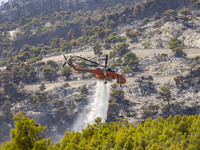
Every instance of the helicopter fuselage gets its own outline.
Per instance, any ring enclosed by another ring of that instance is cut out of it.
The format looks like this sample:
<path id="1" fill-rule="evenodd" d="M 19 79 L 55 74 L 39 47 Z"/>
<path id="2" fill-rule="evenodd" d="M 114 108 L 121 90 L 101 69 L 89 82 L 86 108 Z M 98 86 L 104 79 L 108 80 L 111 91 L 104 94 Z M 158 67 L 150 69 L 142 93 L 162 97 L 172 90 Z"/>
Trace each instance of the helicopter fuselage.
<path id="1" fill-rule="evenodd" d="M 96 75 L 96 79 L 97 78 L 101 80 L 110 81 L 117 79 L 117 83 L 119 84 L 123 84 L 126 83 L 126 79 L 120 74 L 116 73 L 103 70 L 101 70 L 102 72 L 101 73 L 97 73 Z"/>
<path id="2" fill-rule="evenodd" d="M 122 84 L 126 83 L 126 80 L 124 76 L 120 74 L 116 73 L 110 69 L 105 70 L 100 68 L 94 69 L 80 68 L 76 68 L 72 62 L 70 58 L 68 63 L 74 70 L 78 71 L 83 72 L 93 73 L 97 75 L 95 77 L 101 80 L 107 81 L 111 81 L 115 79 L 116 79 L 118 84 Z"/>

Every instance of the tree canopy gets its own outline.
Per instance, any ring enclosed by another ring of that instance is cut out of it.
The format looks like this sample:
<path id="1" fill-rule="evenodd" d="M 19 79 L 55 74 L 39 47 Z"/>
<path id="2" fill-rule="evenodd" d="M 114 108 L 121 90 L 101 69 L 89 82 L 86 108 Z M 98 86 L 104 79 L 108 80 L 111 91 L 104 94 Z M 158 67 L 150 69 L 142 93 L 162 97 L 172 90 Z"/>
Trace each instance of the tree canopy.
<path id="1" fill-rule="evenodd" d="M 130 46 L 126 43 L 119 43 L 114 49 L 116 52 L 117 50 L 118 56 L 122 56 L 128 52 L 128 47 Z"/>
<path id="2" fill-rule="evenodd" d="M 172 38 L 168 43 L 169 47 L 170 45 L 170 50 L 171 48 L 174 53 L 175 51 L 175 55 L 178 56 L 182 56 L 184 54 L 182 50 L 183 48 L 183 46 L 181 40 L 180 40 L 176 38 Z"/>
<path id="3" fill-rule="evenodd" d="M 42 73 L 43 71 L 43 75 L 45 79 L 50 81 L 51 83 L 51 81 L 56 79 L 57 75 L 56 69 L 55 69 L 49 65 L 47 67 L 43 68 Z"/>
<path id="4" fill-rule="evenodd" d="M 132 53 L 133 52 L 129 52 L 127 53 L 123 56 L 124 58 L 124 64 L 129 67 L 133 69 L 138 66 L 139 62 L 139 59 L 136 54 Z"/>
<path id="5" fill-rule="evenodd" d="M 114 123 L 113 122 L 107 123 L 100 123 L 100 120 L 96 120 L 96 122 L 94 125 L 90 125 L 85 129 L 82 130 L 82 133 L 78 132 L 66 132 L 64 137 L 60 143 L 57 143 L 50 148 L 51 150 L 56 149 L 62 150 L 67 149 L 113 149 L 133 149 L 138 150 L 142 149 L 157 150 L 171 149 L 175 150 L 182 149 L 192 150 L 192 149 L 196 150 L 200 148 L 200 139 L 199 137 L 200 133 L 200 129 L 199 125 L 200 121 L 200 115 L 192 116 L 185 116 L 181 117 L 177 115 L 174 118 L 170 117 L 166 120 L 159 118 L 157 122 L 149 118 L 145 121 L 146 122 L 142 121 L 136 126 L 127 122 L 126 120 L 122 122 Z"/>
<path id="6" fill-rule="evenodd" d="M 66 131 L 65 135 L 61 141 L 53 145 L 51 143 L 50 139 L 44 139 L 44 132 L 46 128 L 36 123 L 32 118 L 31 120 L 26 117 L 20 112 L 13 117 L 16 119 L 15 124 L 15 129 L 11 129 L 11 140 L 2 144 L 1 146 L 1 150 L 54 150 L 77 149 L 86 149 L 90 150 L 97 149 L 138 149 L 161 150 L 168 149 L 179 150 L 177 149 L 195 150 L 200 149 L 200 137 L 199 139 L 200 131 L 200 115 L 190 116 L 182 116 L 176 115 L 173 119 L 171 116 L 166 119 L 160 118 L 156 121 L 149 118 L 145 121 L 141 121 L 138 125 L 134 125 L 130 123 L 125 119 L 120 122 L 101 123 L 101 118 L 97 118 L 95 121 L 95 124 L 86 126 L 88 127 L 84 129 L 83 128 L 82 132 L 73 132 Z"/>
<path id="7" fill-rule="evenodd" d="M 50 139 L 44 139 L 44 132 L 46 129 L 46 127 L 44 127 L 39 124 L 37 124 L 32 118 L 31 120 L 25 116 L 24 116 L 22 112 L 20 111 L 14 116 L 15 122 L 15 129 L 12 129 L 11 132 L 11 139 L 10 141 L 5 143 L 2 145 L 1 146 L 1 150 L 46 150 L 47 148 L 51 143 Z"/>
<path id="8" fill-rule="evenodd" d="M 71 67 L 69 66 L 64 66 L 62 69 L 62 75 L 66 77 L 67 80 L 69 80 L 72 73 Z"/>
<path id="9" fill-rule="evenodd" d="M 94 52 L 94 54 L 99 56 L 99 58 L 100 60 L 100 56 L 103 54 L 101 50 L 102 50 L 101 47 L 102 46 L 98 43 L 96 43 L 93 48 Z"/>

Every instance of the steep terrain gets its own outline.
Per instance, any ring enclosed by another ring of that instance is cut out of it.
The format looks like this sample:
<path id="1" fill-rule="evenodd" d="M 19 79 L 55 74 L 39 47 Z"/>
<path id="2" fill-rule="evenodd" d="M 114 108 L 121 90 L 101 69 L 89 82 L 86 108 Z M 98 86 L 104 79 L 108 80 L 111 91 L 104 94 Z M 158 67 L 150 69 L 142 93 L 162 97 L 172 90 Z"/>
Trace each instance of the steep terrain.
<path id="1" fill-rule="evenodd" d="M 119 26 L 117 31 L 123 35 L 121 36 L 125 36 L 125 32 L 124 32 L 126 28 L 139 29 L 142 33 L 142 34 L 138 39 L 138 41 L 133 44 L 132 45 L 133 48 L 143 48 L 146 46 L 153 48 L 164 48 L 168 47 L 168 43 L 170 39 L 174 38 L 178 38 L 183 42 L 184 46 L 184 47 L 193 48 L 200 48 L 200 36 L 199 31 L 200 25 L 200 17 L 196 17 L 192 19 L 191 19 L 185 24 L 182 23 L 181 20 L 175 21 L 167 21 L 167 22 L 162 20 L 152 21 L 148 23 L 145 25 L 140 21 L 136 21 L 131 24 L 127 25 Z M 198 12 L 194 12 L 195 15 Z"/>
<path id="2" fill-rule="evenodd" d="M 135 123 L 139 122 L 143 118 L 142 113 L 144 107 L 152 103 L 160 106 L 161 107 L 166 104 L 163 100 L 157 98 L 158 94 L 158 91 L 160 91 L 160 87 L 165 86 L 170 86 L 170 90 L 172 91 L 172 95 L 174 96 L 176 100 L 172 102 L 179 102 L 183 106 L 180 108 L 188 107 L 192 107 L 195 105 L 200 94 L 199 92 L 195 92 L 195 88 L 191 88 L 185 91 L 179 91 L 173 78 L 178 75 L 187 75 L 190 69 L 189 66 L 190 62 L 191 62 L 189 58 L 192 58 L 200 55 L 199 49 L 184 49 L 185 54 L 186 53 L 188 58 L 178 58 L 174 57 L 173 52 L 169 49 L 157 49 L 153 48 L 151 49 L 131 49 L 132 53 L 133 52 L 140 58 L 139 71 L 136 71 L 133 76 L 127 77 L 127 82 L 122 88 L 125 92 L 125 99 L 129 100 L 132 104 L 129 107 L 131 108 L 127 109 L 121 110 L 122 116 L 128 113 L 137 112 L 138 116 L 134 117 Z M 136 81 L 142 77 L 148 77 L 149 75 L 153 77 L 152 83 L 154 86 L 155 91 L 151 91 L 151 88 L 148 87 L 148 83 L 144 80 L 144 83 L 141 84 Z M 87 80 L 73 81 L 69 81 L 70 87 L 67 88 L 72 88 L 76 87 L 82 83 L 87 85 L 94 81 L 95 84 L 95 79 L 91 80 L 85 79 Z M 48 88 L 45 90 L 48 91 L 61 87 L 63 83 L 63 81 L 56 83 L 49 83 L 45 84 Z M 36 85 L 27 85 L 26 88 L 28 90 L 39 90 L 40 83 Z M 156 59 L 163 54 L 167 54 L 166 60 L 160 62 Z M 61 54 L 51 59 L 58 60 L 63 59 Z M 92 51 L 88 51 L 91 58 L 95 55 L 92 56 Z M 87 53 L 82 55 L 84 57 L 88 57 Z M 108 51 L 104 51 L 105 54 L 110 52 Z M 77 72 L 72 73 L 76 76 Z M 72 55 L 71 53 L 67 56 Z M 78 55 L 80 53 L 75 53 Z M 181 93 L 184 92 L 185 94 Z M 123 104 L 123 99 L 122 102 Z"/>
<path id="3" fill-rule="evenodd" d="M 70 10 L 76 12 L 74 11 L 83 10 L 95 10 L 99 8 L 103 10 L 105 6 L 106 7 L 112 6 L 119 3 L 124 4 L 127 2 L 133 4 L 143 0 L 122 0 L 124 1 L 118 0 L 113 1 L 111 0 L 62 0 L 55 1 L 51 0 L 11 0 L 3 6 L 0 10 L 0 22 L 3 22 L 7 20 L 14 21 L 18 20 L 19 19 L 23 16 L 24 17 L 33 17 L 36 15 L 40 15 L 41 13 L 46 14 L 50 14 L 56 12 Z"/>
<path id="4" fill-rule="evenodd" d="M 14 21 L 21 18 L 22 16 L 25 17 L 33 17 L 42 13 L 47 14 L 64 10 L 70 10 L 74 11 L 83 10 L 94 10 L 98 8 L 104 10 L 106 6 L 107 7 L 112 6 L 118 4 L 123 4 L 121 5 L 127 4 L 130 6 L 134 6 L 137 2 L 138 6 L 137 4 L 134 11 L 136 13 L 135 16 L 138 19 L 148 17 L 154 15 L 156 11 L 157 12 L 161 13 L 165 10 L 170 9 L 175 9 L 179 8 L 188 7 L 190 4 L 190 0 L 185 0 L 181 1 L 177 0 L 161 0 L 163 1 L 155 0 L 151 1 L 139 0 L 122 0 L 124 1 L 118 0 L 113 1 L 111 0 L 79 0 L 61 0 L 57 1 L 47 0 L 12 0 L 4 4 L 2 8 L 1 6 L 0 13 L 1 18 L 0 22 L 3 22 L 7 20 Z M 142 3 L 138 3 L 139 2 L 144 2 Z"/>
<path id="5" fill-rule="evenodd" d="M 70 73 L 69 80 L 62 75 L 63 53 L 68 57 L 76 55 L 80 56 L 103 63 L 105 54 L 110 55 L 109 65 L 114 67 L 116 71 L 122 73 L 128 64 L 124 64 L 124 56 L 119 54 L 113 57 L 111 54 L 121 42 L 126 42 L 128 46 L 128 51 L 136 54 L 139 59 L 138 67 L 132 68 L 132 72 L 125 72 L 127 83 L 120 88 L 112 83 L 111 96 L 109 104 L 107 121 L 118 121 L 126 116 L 131 123 L 138 124 L 141 120 L 151 117 L 156 120 L 159 116 L 167 117 L 168 115 L 183 114 L 194 114 L 199 113 L 200 83 L 199 75 L 200 37 L 199 31 L 200 23 L 199 10 L 190 5 L 189 0 L 162 0 L 143 1 L 134 6 L 137 1 L 126 0 L 124 1 L 103 1 L 81 0 L 68 1 L 60 0 L 58 2 L 45 0 L 17 0 L 12 0 L 0 8 L 1 21 L 5 23 L 1 25 L 1 34 L 0 45 L 2 65 L 0 69 L 0 104 L 1 108 L 0 115 L 0 134 L 6 136 L 0 137 L 0 141 L 5 141 L 9 139 L 9 131 L 13 126 L 12 115 L 22 109 L 25 115 L 48 127 L 47 136 L 51 136 L 54 142 L 61 138 L 66 130 L 71 131 L 78 115 L 86 108 L 97 91 L 101 92 L 102 88 L 96 91 L 94 89 L 97 83 L 97 79 L 93 78 L 88 74 L 84 74 L 77 72 Z M 183 44 L 185 54 L 178 58 L 175 54 L 169 47 L 168 43 L 173 38 L 180 39 Z M 99 14 L 97 16 L 95 10 L 101 9 L 97 13 L 103 12 L 105 7 L 114 6 L 117 4 L 121 4 L 119 8 L 123 10 L 119 12 L 109 13 L 98 18 Z M 52 66 L 56 74 L 53 80 L 44 77 L 44 68 Z M 94 55 L 93 45 L 98 42 L 102 48 L 103 55 L 98 61 L 98 55 Z M 161 96 L 160 92 L 163 87 L 169 88 L 170 94 L 170 99 L 168 104 L 166 99 Z M 112 98 L 116 89 L 122 92 L 119 99 Z M 185 7 L 189 7 L 192 10 L 187 14 L 180 10 Z M 132 7 L 122 8 L 125 3 Z M 107 49 L 105 46 L 110 39 L 110 44 Z M 175 9 L 175 13 L 172 11 L 164 12 L 169 9 Z M 6 22 L 6 20 L 10 20 L 13 24 Z M 41 88 L 42 83 L 44 83 L 45 88 Z M 158 12 L 158 17 L 153 16 Z M 128 35 L 129 30 L 133 35 Z M 115 41 L 115 37 L 121 40 Z M 119 63 L 113 65 L 113 61 Z M 58 11 L 64 10 L 63 14 Z M 168 16 L 169 12 L 173 13 Z M 69 12 L 69 8 L 73 13 Z"/>
<path id="6" fill-rule="evenodd" d="M 158 98 L 158 93 L 162 86 L 169 86 L 172 94 L 174 98 L 171 102 L 171 114 L 183 113 L 194 114 L 199 111 L 199 105 L 198 100 L 200 96 L 200 92 L 194 89 L 198 89 L 199 85 L 181 91 L 175 84 L 174 77 L 178 75 L 187 75 L 190 69 L 189 68 L 190 60 L 188 58 L 193 58 L 195 56 L 200 56 L 200 51 L 197 49 L 184 49 L 184 51 L 187 55 L 187 58 L 176 58 L 170 49 L 135 49 L 131 48 L 130 50 L 136 54 L 140 59 L 140 63 L 136 72 L 127 78 L 127 83 L 122 88 L 125 92 L 125 98 L 118 102 L 118 110 L 117 117 L 122 117 L 127 115 L 130 122 L 137 124 L 140 120 L 145 118 L 145 115 L 150 115 L 152 117 L 162 116 L 163 114 L 162 109 L 167 103 L 160 98 Z M 16 103 L 12 109 L 16 111 L 21 110 L 25 111 L 27 116 L 34 119 L 44 125 L 47 125 L 49 130 L 49 134 L 57 138 L 57 135 L 62 135 L 64 130 L 71 130 L 78 112 L 79 112 L 89 103 L 90 97 L 94 95 L 93 90 L 96 83 L 96 79 L 87 79 L 76 81 L 66 81 L 70 86 L 65 87 L 63 79 L 60 79 L 59 82 L 55 82 L 51 83 L 47 82 L 45 84 L 46 88 L 45 93 L 54 97 L 54 98 L 49 101 L 45 102 L 45 106 L 41 106 L 29 109 L 33 104 L 29 101 L 27 101 Z M 88 49 L 83 52 L 76 52 L 77 55 L 86 57 L 95 58 L 92 49 Z M 64 102 L 64 111 L 57 112 L 55 104 L 55 98 L 60 100 Z M 34 85 L 26 85 L 25 89 L 30 92 L 39 92 L 39 88 L 40 84 L 36 84 Z M 81 86 L 86 84 L 89 90 L 89 95 L 86 97 L 81 97 L 80 92 Z M 159 107 L 152 115 L 152 110 L 146 114 L 144 110 L 153 104 Z M 44 61 L 47 59 L 56 61 L 61 64 L 62 64 L 60 60 L 64 60 L 62 55 L 54 57 L 45 58 Z M 167 54 L 166 60 L 159 62 L 157 59 L 162 53 Z M 77 72 L 73 72 L 72 79 L 75 77 L 81 78 L 81 74 Z M 175 102 L 177 102 L 180 109 L 175 113 L 174 108 Z M 142 79 L 142 77 L 147 77 L 152 76 L 153 80 L 148 83 L 148 80 Z M 108 54 L 110 50 L 105 50 L 103 54 Z M 68 57 L 75 54 L 71 53 L 66 55 Z M 138 80 L 143 80 L 143 82 L 138 82 Z"/>
<path id="7" fill-rule="evenodd" d="M 176 58 L 170 49 L 160 49 L 156 48 L 146 49 L 134 48 L 138 45 L 138 47 L 142 47 L 142 43 L 138 42 L 137 45 L 129 43 L 130 45 L 129 49 L 139 57 L 140 61 L 137 71 L 129 77 L 127 75 L 127 82 L 122 88 L 125 92 L 125 99 L 118 102 L 118 118 L 127 115 L 129 119 L 129 121 L 137 124 L 142 119 L 144 119 L 144 110 L 152 104 L 159 106 L 159 109 L 151 116 L 157 118 L 155 117 L 162 115 L 162 107 L 167 104 L 161 99 L 157 97 L 161 87 L 164 86 L 169 86 L 174 98 L 172 102 L 172 110 L 175 102 L 177 102 L 181 108 L 178 113 L 188 112 L 184 109 L 196 108 L 192 111 L 187 113 L 193 114 L 198 111 L 198 100 L 200 96 L 200 93 L 195 91 L 192 87 L 186 90 L 180 91 L 173 78 L 177 75 L 188 75 L 190 60 L 188 59 L 200 55 L 199 49 L 184 49 L 184 51 L 187 55 L 187 58 Z M 45 92 L 49 95 L 53 95 L 64 102 L 64 106 L 65 111 L 57 112 L 59 110 L 52 109 L 55 100 L 54 98 L 45 104 L 47 106 L 40 106 L 35 108 L 31 108 L 32 104 L 29 100 L 27 101 L 16 103 L 12 109 L 16 112 L 19 110 L 25 111 L 27 116 L 34 119 L 44 125 L 48 125 L 48 132 L 51 136 L 62 135 L 66 129 L 71 130 L 74 121 L 74 117 L 79 112 L 80 112 L 83 106 L 88 104 L 89 97 L 93 95 L 92 90 L 96 83 L 95 79 L 89 80 L 87 79 L 78 81 L 66 81 L 70 85 L 65 88 L 65 82 L 63 78 L 59 78 L 58 82 L 52 82 L 54 83 L 45 82 L 46 89 Z M 67 58 L 71 55 L 77 55 L 93 59 L 95 58 L 92 47 L 88 47 L 83 51 L 66 54 Z M 79 100 L 75 99 L 80 96 L 80 87 L 85 84 L 86 84 L 90 92 L 88 96 Z M 63 58 L 62 54 L 57 56 L 44 58 L 42 61 L 54 60 L 61 66 L 63 63 Z M 152 86 L 153 84 L 153 91 L 148 84 L 144 79 L 144 83 L 136 82 L 143 77 L 148 77 L 149 75 L 153 77 Z M 39 92 L 40 83 L 36 84 L 30 85 L 25 85 L 25 89 L 28 91 Z M 166 60 L 160 62 L 156 59 L 163 54 L 167 54 Z M 74 72 L 72 76 L 72 80 L 75 77 L 81 79 L 81 74 Z M 104 50 L 104 54 L 109 54 L 111 50 Z M 69 114 L 66 117 L 63 113 Z M 152 41 L 152 46 L 155 41 Z"/>

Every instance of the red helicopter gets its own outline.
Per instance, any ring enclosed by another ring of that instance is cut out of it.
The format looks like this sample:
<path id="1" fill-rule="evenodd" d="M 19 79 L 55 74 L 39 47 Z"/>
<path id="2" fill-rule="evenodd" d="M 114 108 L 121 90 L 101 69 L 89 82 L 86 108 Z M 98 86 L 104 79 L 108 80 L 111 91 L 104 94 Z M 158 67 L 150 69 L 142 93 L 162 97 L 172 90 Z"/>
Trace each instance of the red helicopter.
<path id="1" fill-rule="evenodd" d="M 105 64 L 104 66 L 100 64 L 95 62 L 79 56 L 73 56 L 69 58 L 69 59 L 68 61 L 65 55 L 63 55 L 65 60 L 65 64 L 64 62 L 63 67 L 68 63 L 73 69 L 77 71 L 84 72 L 92 73 L 96 74 L 96 78 L 101 79 L 99 80 L 104 80 L 106 85 L 107 81 L 111 81 L 115 79 L 117 80 L 117 83 L 121 85 L 121 84 L 125 84 L 126 82 L 126 80 L 124 76 L 118 73 L 114 73 L 116 72 L 109 68 L 107 68 L 108 59 L 108 55 L 106 55 Z M 102 66 L 103 68 L 103 69 L 99 67 L 95 69 L 81 68 L 76 68 L 72 62 L 76 60 L 77 59 L 81 59 L 91 63 L 91 64 L 87 66 L 90 66 L 96 67 L 98 66 Z"/>

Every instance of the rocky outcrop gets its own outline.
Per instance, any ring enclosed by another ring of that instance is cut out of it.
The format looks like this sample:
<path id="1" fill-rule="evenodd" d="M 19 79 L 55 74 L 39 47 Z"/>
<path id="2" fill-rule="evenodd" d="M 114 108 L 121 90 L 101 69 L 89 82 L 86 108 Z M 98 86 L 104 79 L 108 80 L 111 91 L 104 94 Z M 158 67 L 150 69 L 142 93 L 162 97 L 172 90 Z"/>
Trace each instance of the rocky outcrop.
<path id="1" fill-rule="evenodd" d="M 184 32 L 183 33 L 180 37 L 179 39 L 183 41 L 184 41 L 184 45 L 186 45 L 188 47 L 193 47 L 200 48 L 200 34 L 198 30 L 198 32 L 190 29 L 189 29 Z"/>
<path id="2" fill-rule="evenodd" d="M 200 25 L 200 17 L 195 17 L 185 24 L 179 21 L 172 21 L 166 22 L 161 19 L 156 21 L 152 21 L 149 23 L 145 25 L 141 23 L 140 25 L 134 26 L 136 25 L 130 26 L 129 25 L 125 27 L 123 25 L 123 31 L 127 28 L 137 29 L 138 27 L 142 31 L 142 35 L 138 37 L 138 41 L 132 44 L 131 43 L 132 47 L 141 48 L 167 48 L 169 47 L 168 42 L 173 38 L 177 38 L 181 40 L 185 48 L 200 48 L 200 29 L 199 31 Z M 122 36 L 125 36 L 125 33 L 123 33 Z M 120 29 L 119 31 L 120 33 L 122 29 Z"/>
<path id="3" fill-rule="evenodd" d="M 146 17 L 150 17 L 154 15 L 157 11 L 160 15 L 161 14 L 166 10 L 170 9 L 174 9 L 174 10 L 186 7 L 187 8 L 190 4 L 190 0 L 146 0 L 140 3 L 139 3 L 134 7 L 133 14 L 136 19 L 141 19 Z"/>

